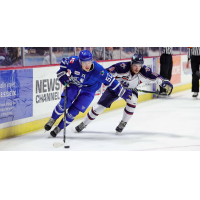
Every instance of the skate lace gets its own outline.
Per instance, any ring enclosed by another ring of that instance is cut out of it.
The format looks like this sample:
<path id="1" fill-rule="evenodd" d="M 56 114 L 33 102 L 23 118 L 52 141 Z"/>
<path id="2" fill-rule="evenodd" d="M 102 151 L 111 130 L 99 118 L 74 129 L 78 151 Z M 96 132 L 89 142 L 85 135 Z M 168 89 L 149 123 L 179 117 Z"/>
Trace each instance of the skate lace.
<path id="1" fill-rule="evenodd" d="M 118 127 L 120 128 L 124 128 L 126 126 L 127 122 L 125 122 L 121 121 Z"/>
<path id="2" fill-rule="evenodd" d="M 80 129 L 82 129 L 86 127 L 86 125 L 82 122 L 79 126 Z"/>
<path id="3" fill-rule="evenodd" d="M 55 134 L 59 133 L 61 129 L 57 126 L 54 130 Z"/>
<path id="4" fill-rule="evenodd" d="M 54 124 L 55 120 L 52 118 L 50 118 L 48 123 L 47 124 L 51 126 Z"/>

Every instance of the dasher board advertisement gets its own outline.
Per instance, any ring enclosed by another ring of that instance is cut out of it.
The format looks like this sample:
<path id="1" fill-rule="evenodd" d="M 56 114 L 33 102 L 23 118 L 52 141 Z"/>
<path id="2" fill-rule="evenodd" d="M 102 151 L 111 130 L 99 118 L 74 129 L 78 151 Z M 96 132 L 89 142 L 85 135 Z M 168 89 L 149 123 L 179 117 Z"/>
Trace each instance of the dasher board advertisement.
<path id="1" fill-rule="evenodd" d="M 22 119 L 33 116 L 33 69 L 23 69 L 19 70 L 12 70 L 0 71 L 0 124 L 17 120 Z"/>
<path id="2" fill-rule="evenodd" d="M 54 67 L 36 68 L 34 69 L 33 74 L 33 104 L 34 108 L 33 112 L 33 116 L 42 116 L 48 113 L 52 113 L 53 110 L 57 104 L 60 100 L 63 89 L 63 87 L 60 82 L 58 78 L 56 73 L 59 69 L 59 66 Z"/>

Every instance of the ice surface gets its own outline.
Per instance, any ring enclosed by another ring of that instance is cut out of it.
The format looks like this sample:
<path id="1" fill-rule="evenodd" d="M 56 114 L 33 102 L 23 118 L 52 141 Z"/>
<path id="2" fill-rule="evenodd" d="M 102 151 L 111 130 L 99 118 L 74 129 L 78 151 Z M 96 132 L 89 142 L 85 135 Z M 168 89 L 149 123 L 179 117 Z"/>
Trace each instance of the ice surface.
<path id="1" fill-rule="evenodd" d="M 184 91 L 174 94 L 169 98 L 155 99 L 140 103 L 137 106 L 134 114 L 122 133 L 119 135 L 115 135 L 115 129 L 122 118 L 123 108 L 104 113 L 100 115 L 80 133 L 74 133 L 74 127 L 80 123 L 83 119 L 76 120 L 67 128 L 66 135 L 67 136 L 66 145 L 70 145 L 70 149 L 65 149 L 64 147 L 56 148 L 52 147 L 54 142 L 62 142 L 62 132 L 55 138 L 49 138 L 49 132 L 44 132 L 44 130 L 37 131 L 25 134 L 14 138 L 6 139 L 0 141 L 0 150 L 3 151 L 78 151 L 196 151 L 200 150 L 200 100 L 193 100 L 191 90 Z"/>

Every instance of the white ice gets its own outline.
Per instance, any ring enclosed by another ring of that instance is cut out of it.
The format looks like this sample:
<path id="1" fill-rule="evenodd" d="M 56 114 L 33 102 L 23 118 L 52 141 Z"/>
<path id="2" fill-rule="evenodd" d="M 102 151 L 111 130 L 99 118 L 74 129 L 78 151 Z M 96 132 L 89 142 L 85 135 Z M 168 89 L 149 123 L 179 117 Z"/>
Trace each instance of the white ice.
<path id="1" fill-rule="evenodd" d="M 200 99 L 193 100 L 191 90 L 185 91 L 173 94 L 170 98 L 156 99 L 138 103 L 134 114 L 122 133 L 119 135 L 115 135 L 115 128 L 121 120 L 123 111 L 123 108 L 104 113 L 100 115 L 85 129 L 80 133 L 74 133 L 74 127 L 80 123 L 83 119 L 76 120 L 67 128 L 66 137 L 67 135 L 66 144 L 71 146 L 68 150 L 63 147 L 57 148 L 52 147 L 54 142 L 62 142 L 63 132 L 62 132 L 55 138 L 48 138 L 50 132 L 45 132 L 41 130 L 29 133 L 13 138 L 0 140 L 0 150 L 3 151 L 196 151 L 200 150 Z"/>

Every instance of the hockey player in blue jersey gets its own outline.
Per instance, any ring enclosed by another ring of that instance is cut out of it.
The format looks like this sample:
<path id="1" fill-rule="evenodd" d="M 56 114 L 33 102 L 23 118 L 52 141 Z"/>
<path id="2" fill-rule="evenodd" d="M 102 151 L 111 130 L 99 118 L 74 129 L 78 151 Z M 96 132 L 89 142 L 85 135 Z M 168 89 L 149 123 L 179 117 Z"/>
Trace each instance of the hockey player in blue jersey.
<path id="1" fill-rule="evenodd" d="M 99 64 L 93 60 L 92 55 L 88 50 L 84 50 L 80 52 L 79 57 L 73 56 L 68 58 L 64 58 L 60 64 L 60 69 L 57 73 L 57 76 L 62 84 L 64 85 L 67 83 L 69 87 L 67 89 L 67 106 L 66 106 L 68 110 L 66 116 L 66 126 L 68 126 L 80 112 L 84 113 L 94 98 L 96 91 L 100 88 L 102 83 L 103 83 L 118 96 L 126 100 L 131 98 L 132 93 L 131 90 L 125 89 L 121 86 L 119 82 L 106 70 Z M 60 101 L 55 108 L 50 119 L 45 125 L 45 130 L 50 130 L 55 122 L 64 112 L 64 105 L 65 97 L 64 99 L 65 92 L 64 90 L 61 97 L 62 97 Z M 52 137 L 56 137 L 56 136 L 64 127 L 64 123 L 63 118 L 58 125 L 50 133 Z M 67 75 L 69 69 L 70 71 L 70 76 Z"/>
<path id="2" fill-rule="evenodd" d="M 138 54 L 134 54 L 130 62 L 121 62 L 113 65 L 107 69 L 121 84 L 124 88 L 128 88 L 132 90 L 133 94 L 131 99 L 126 99 L 127 104 L 123 112 L 123 116 L 121 121 L 116 128 L 116 133 L 121 133 L 129 120 L 132 116 L 136 107 L 137 102 L 138 98 L 138 93 L 136 87 L 141 83 L 156 83 L 162 87 L 166 88 L 169 96 L 172 93 L 173 86 L 168 80 L 164 80 L 164 78 L 158 74 L 152 73 L 151 68 L 147 67 L 148 66 L 143 66 L 144 62 L 142 55 Z M 91 122 L 100 114 L 107 108 L 109 108 L 113 102 L 120 98 L 108 87 L 101 97 L 97 104 L 93 107 L 85 117 L 82 123 L 81 123 L 75 128 L 77 132 L 80 132 Z"/>

